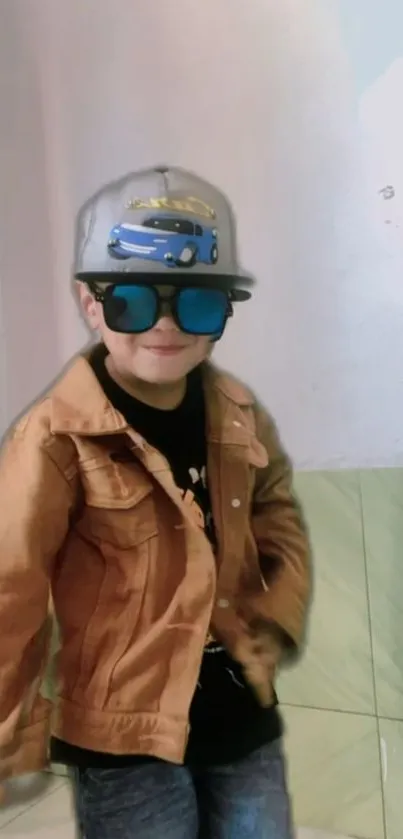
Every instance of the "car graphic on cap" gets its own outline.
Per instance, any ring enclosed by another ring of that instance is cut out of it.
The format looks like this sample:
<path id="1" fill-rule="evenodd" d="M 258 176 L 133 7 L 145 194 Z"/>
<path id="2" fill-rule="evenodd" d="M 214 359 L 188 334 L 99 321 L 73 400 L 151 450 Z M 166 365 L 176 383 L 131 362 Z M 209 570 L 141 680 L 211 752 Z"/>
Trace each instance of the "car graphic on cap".
<path id="1" fill-rule="evenodd" d="M 116 259 L 123 259 L 136 258 L 160 262 L 169 267 L 193 267 L 197 262 L 215 266 L 218 259 L 217 230 L 187 219 L 179 219 L 174 217 L 158 215 L 150 217 L 140 224 L 133 224 L 125 222 L 113 228 L 110 234 L 108 245 L 109 254 Z"/>

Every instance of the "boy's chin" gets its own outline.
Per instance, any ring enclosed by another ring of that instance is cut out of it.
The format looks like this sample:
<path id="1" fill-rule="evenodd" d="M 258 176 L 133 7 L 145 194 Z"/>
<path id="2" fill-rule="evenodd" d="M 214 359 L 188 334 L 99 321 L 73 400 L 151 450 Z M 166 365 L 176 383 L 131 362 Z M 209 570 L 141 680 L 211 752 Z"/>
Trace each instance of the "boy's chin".
<path id="1" fill-rule="evenodd" d="M 162 367 L 151 369 L 144 368 L 141 366 L 133 370 L 133 375 L 141 381 L 150 385 L 160 386 L 169 385 L 173 385 L 182 381 L 187 376 L 190 371 L 188 367 L 184 367 L 182 366 L 176 369 L 173 365 L 171 369 L 167 364 Z"/>
<path id="2" fill-rule="evenodd" d="M 135 376 L 145 382 L 156 385 L 173 384 L 181 381 L 200 363 L 199 359 L 179 358 L 170 358 L 152 357 L 145 363 L 137 364 L 133 365 L 133 372 Z"/>

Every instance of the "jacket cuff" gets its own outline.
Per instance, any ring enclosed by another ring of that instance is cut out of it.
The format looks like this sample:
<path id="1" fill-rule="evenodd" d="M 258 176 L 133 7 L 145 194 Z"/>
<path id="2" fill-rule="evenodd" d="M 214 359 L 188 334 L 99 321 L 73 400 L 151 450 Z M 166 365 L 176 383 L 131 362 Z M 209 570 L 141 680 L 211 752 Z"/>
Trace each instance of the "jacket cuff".
<path id="1" fill-rule="evenodd" d="M 294 651 L 300 647 L 303 641 L 306 609 L 303 598 L 296 595 L 291 596 L 289 592 L 283 602 L 280 592 L 273 589 L 260 593 L 248 599 L 245 616 L 250 626 L 258 624 L 261 628 L 266 627 L 268 631 L 274 633 L 282 642 L 286 651 Z"/>

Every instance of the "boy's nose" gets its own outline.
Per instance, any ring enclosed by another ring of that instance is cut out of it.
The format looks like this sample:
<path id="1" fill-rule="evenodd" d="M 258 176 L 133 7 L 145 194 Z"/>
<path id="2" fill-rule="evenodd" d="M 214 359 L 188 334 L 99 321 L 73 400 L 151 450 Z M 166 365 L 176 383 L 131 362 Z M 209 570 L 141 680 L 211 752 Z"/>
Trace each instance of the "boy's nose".
<path id="1" fill-rule="evenodd" d="M 157 322 L 154 328 L 158 329 L 162 331 L 167 331 L 165 332 L 172 331 L 179 332 L 180 330 L 176 323 L 174 321 L 171 314 L 169 307 L 167 312 L 162 311 L 161 316 Z"/>
<path id="2" fill-rule="evenodd" d="M 160 297 L 161 315 L 156 325 L 156 328 L 161 329 L 165 331 L 174 330 L 177 332 L 180 331 L 174 320 L 172 316 L 172 303 L 171 296 L 164 297 L 162 294 Z"/>

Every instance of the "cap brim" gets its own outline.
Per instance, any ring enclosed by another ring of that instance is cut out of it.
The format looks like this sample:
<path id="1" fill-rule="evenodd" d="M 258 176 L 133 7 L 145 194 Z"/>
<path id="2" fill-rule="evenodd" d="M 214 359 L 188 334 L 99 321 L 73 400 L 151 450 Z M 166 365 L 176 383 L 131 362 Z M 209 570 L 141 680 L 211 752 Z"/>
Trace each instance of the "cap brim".
<path id="1" fill-rule="evenodd" d="M 194 273 L 173 272 L 97 272 L 77 272 L 74 277 L 80 281 L 99 284 L 106 283 L 110 284 L 129 285 L 137 284 L 142 285 L 167 285 L 177 287 L 183 286 L 197 288 L 202 287 L 220 289 L 230 292 L 234 301 L 241 302 L 251 298 L 251 291 L 247 290 L 255 285 L 253 278 L 245 276 L 222 274 Z"/>

